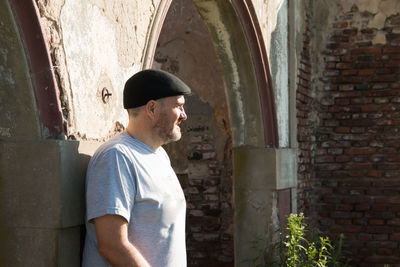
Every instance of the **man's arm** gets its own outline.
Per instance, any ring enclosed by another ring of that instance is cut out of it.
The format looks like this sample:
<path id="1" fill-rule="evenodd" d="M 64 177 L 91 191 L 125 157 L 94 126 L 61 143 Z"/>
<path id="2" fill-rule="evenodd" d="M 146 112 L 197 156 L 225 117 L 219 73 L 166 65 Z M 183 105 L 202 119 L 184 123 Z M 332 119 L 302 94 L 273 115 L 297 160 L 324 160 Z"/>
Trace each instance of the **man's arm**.
<path id="1" fill-rule="evenodd" d="M 120 266 L 127 267 L 148 267 L 150 265 L 142 255 L 128 239 L 128 223 L 124 218 L 118 215 L 106 215 L 94 219 L 94 221 L 98 243 L 99 252 L 112 266 L 116 267 Z"/>

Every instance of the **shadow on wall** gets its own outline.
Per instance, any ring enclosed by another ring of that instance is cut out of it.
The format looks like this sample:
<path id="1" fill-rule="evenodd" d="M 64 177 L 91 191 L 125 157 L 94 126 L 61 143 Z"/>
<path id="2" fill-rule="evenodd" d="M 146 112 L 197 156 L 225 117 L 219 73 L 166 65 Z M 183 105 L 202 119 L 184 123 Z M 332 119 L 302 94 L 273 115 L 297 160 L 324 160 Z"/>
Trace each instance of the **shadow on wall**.
<path id="1" fill-rule="evenodd" d="M 85 203 L 84 198 L 86 168 L 92 154 L 100 143 L 56 140 L 41 140 L 17 142 L 19 141 L 0 142 L 1 159 L 0 157 L 1 199 L 2 236 L 2 251 L 6 251 L 1 262 L 7 262 L 6 266 L 80 266 L 84 226 Z"/>

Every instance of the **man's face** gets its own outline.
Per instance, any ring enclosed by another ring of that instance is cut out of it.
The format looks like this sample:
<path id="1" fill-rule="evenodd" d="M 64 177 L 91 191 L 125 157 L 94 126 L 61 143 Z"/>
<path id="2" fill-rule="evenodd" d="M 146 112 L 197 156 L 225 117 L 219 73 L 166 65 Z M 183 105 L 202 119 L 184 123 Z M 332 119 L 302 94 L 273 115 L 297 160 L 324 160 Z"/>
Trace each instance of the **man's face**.
<path id="1" fill-rule="evenodd" d="M 160 100 L 159 103 L 161 107 L 161 111 L 157 121 L 154 128 L 161 140 L 164 145 L 171 142 L 180 140 L 182 134 L 179 125 L 182 121 L 187 119 L 187 116 L 185 112 L 183 107 L 185 102 L 185 99 L 183 95 L 179 96 L 174 96 L 165 98 Z"/>

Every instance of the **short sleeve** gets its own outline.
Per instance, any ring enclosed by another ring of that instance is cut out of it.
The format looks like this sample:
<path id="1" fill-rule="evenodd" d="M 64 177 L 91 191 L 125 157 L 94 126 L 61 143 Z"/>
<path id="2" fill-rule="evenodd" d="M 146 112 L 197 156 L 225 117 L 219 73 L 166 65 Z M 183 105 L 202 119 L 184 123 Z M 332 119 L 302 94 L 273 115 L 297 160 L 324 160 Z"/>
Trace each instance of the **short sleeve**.
<path id="1" fill-rule="evenodd" d="M 112 148 L 94 157 L 89 164 L 87 172 L 86 183 L 86 198 L 87 220 L 90 222 L 95 218 L 108 214 L 113 214 L 123 216 L 129 223 L 132 206 L 133 208 L 136 189 L 136 180 L 134 174 L 134 167 L 132 162 L 121 151 L 116 148 Z"/>

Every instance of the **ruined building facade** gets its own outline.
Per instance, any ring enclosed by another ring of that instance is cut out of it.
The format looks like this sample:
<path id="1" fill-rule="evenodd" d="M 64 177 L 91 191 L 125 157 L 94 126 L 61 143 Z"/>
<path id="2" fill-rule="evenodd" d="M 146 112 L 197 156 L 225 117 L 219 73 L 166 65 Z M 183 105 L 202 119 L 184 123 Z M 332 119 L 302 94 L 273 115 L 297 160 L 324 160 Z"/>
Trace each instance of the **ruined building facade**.
<path id="1" fill-rule="evenodd" d="M 188 84 L 194 93 L 187 98 L 185 107 L 189 118 L 182 128 L 184 132 L 182 140 L 166 147 L 187 199 L 187 249 L 189 266 L 245 266 L 277 240 L 276 231 L 285 224 L 288 213 L 304 212 L 312 225 L 335 240 L 343 233 L 349 259 L 354 266 L 379 266 L 400 263 L 400 2 L 396 0 L 332 0 L 155 0 L 151 1 L 67 0 L 7 0 L 0 3 L 0 258 L 7 266 L 79 266 L 84 232 L 84 183 L 86 167 L 91 155 L 100 144 L 123 130 L 128 117 L 122 106 L 122 90 L 125 80 L 141 69 L 154 68 L 173 72 Z M 254 240 L 261 240 L 255 249 L 251 246 Z"/>

